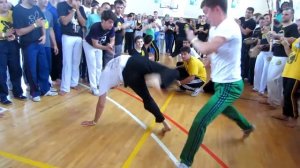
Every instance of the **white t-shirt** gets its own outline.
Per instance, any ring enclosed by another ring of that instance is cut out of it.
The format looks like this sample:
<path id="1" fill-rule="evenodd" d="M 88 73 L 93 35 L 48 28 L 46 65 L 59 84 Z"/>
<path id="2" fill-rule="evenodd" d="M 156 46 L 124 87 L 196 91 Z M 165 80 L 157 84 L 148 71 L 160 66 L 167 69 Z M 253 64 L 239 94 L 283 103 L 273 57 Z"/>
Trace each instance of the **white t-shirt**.
<path id="1" fill-rule="evenodd" d="M 159 18 L 155 19 L 155 21 L 154 21 L 156 24 L 158 24 L 159 26 L 156 26 L 156 28 L 155 28 L 155 32 L 159 32 L 161 27 L 162 27 L 162 21 Z M 160 26 L 160 27 L 159 27 Z"/>
<path id="2" fill-rule="evenodd" d="M 100 96 L 108 92 L 111 88 L 116 86 L 123 82 L 123 78 L 122 74 L 123 70 L 125 67 L 130 56 L 128 55 L 122 55 L 109 61 L 106 66 L 101 75 L 99 82 L 99 96 Z"/>
<path id="3" fill-rule="evenodd" d="M 223 37 L 226 39 L 226 43 L 221 46 L 217 51 L 217 52 L 212 54 L 210 58 L 211 58 L 211 77 L 213 82 L 222 83 L 228 83 L 235 82 L 241 80 L 241 54 L 242 38 L 239 26 L 234 20 L 233 18 L 227 18 L 217 26 L 219 27 L 211 27 L 209 34 L 209 41 L 215 37 Z"/>
<path id="4" fill-rule="evenodd" d="M 190 47 L 192 48 L 190 48 L 191 50 L 190 54 L 196 58 L 200 58 L 200 55 L 196 52 L 194 48 Z"/>

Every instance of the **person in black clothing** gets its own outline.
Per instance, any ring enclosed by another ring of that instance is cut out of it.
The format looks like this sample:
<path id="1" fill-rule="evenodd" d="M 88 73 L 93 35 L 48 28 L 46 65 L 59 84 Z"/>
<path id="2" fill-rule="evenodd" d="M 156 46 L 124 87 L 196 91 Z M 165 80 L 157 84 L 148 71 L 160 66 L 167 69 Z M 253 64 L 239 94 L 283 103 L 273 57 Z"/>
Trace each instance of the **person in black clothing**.
<path id="1" fill-rule="evenodd" d="M 173 21 L 174 20 L 173 17 L 168 17 L 166 22 L 165 23 L 165 34 L 166 50 L 166 54 L 168 55 L 172 53 L 172 51 L 174 40 L 174 35 L 175 25 Z"/>
<path id="2" fill-rule="evenodd" d="M 170 55 L 173 57 L 176 57 L 179 53 L 180 55 L 180 50 L 183 46 L 183 40 L 186 39 L 186 34 L 185 30 L 187 29 L 191 29 L 191 28 L 184 18 L 180 18 L 180 21 L 176 23 L 176 30 L 175 28 L 176 32 L 175 44 L 175 48 L 174 52 Z"/>
<path id="3" fill-rule="evenodd" d="M 267 81 L 268 95 L 268 100 L 260 102 L 269 104 L 271 109 L 273 109 L 277 107 L 275 106 L 280 106 L 282 102 L 282 96 L 283 90 L 282 77 L 281 75 L 282 73 L 287 60 L 287 55 L 285 51 L 283 46 L 280 41 L 281 38 L 284 37 L 288 39 L 289 43 L 292 43 L 295 39 L 299 37 L 299 35 L 296 24 L 292 22 L 292 20 L 294 16 L 294 11 L 292 8 L 290 8 L 283 10 L 282 26 L 279 32 L 270 32 L 270 35 L 273 39 L 273 46 L 272 50 L 273 52 L 273 56 L 268 69 Z"/>
<path id="4" fill-rule="evenodd" d="M 149 59 L 155 61 L 159 61 L 159 50 L 157 46 L 153 40 L 153 37 L 150 35 L 146 35 L 144 38 L 144 46 L 149 56 Z"/>
<path id="5" fill-rule="evenodd" d="M 198 23 L 196 25 L 195 33 L 198 37 L 198 39 L 204 42 L 206 42 L 208 37 L 208 34 L 210 26 L 207 22 L 206 24 L 206 17 L 204 16 L 199 16 Z"/>
<path id="6" fill-rule="evenodd" d="M 254 19 L 253 18 L 254 8 L 250 7 L 248 7 L 246 11 L 245 17 L 242 17 L 237 20 L 237 22 L 240 26 L 241 31 L 242 35 L 242 40 L 243 40 L 252 36 L 253 30 L 255 29 L 256 25 L 256 23 Z M 244 43 L 242 43 L 241 58 L 241 69 L 242 77 L 243 79 L 248 78 L 249 72 L 249 57 L 248 53 L 250 48 L 250 46 L 248 46 Z"/>
<path id="7" fill-rule="evenodd" d="M 141 56 L 149 59 L 149 56 L 147 51 L 145 47 L 144 46 L 144 41 L 142 36 L 138 36 L 136 37 L 135 37 L 134 41 L 135 45 L 134 46 L 134 50 L 133 48 L 130 52 L 129 50 L 129 55 L 134 56 Z"/>

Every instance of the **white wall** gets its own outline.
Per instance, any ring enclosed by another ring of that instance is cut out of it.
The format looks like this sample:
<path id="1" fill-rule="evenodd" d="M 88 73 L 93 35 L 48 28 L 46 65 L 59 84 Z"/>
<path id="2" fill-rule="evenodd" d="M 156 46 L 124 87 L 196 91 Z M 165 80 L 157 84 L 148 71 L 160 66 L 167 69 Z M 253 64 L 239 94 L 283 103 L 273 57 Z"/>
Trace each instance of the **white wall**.
<path id="1" fill-rule="evenodd" d="M 125 11 L 125 13 L 133 12 L 136 13 L 145 13 L 149 15 L 152 14 L 155 10 L 159 12 L 159 15 L 162 15 L 169 14 L 175 17 L 197 18 L 198 15 L 203 14 L 202 10 L 200 9 L 200 5 L 202 1 L 203 0 L 173 0 L 177 2 L 179 6 L 179 10 L 173 10 L 163 9 L 159 7 L 160 3 L 160 2 L 171 1 L 171 0 L 127 0 L 127 7 Z M 255 13 L 258 12 L 263 14 L 268 12 L 267 1 L 267 0 L 228 0 L 228 13 L 229 15 L 237 18 L 243 16 L 247 7 L 251 7 L 250 6 L 255 8 Z M 294 1 L 295 17 L 296 19 L 300 18 L 300 0 L 293 0 Z M 232 1 L 236 1 L 238 3 L 237 4 L 235 8 L 231 8 L 231 3 Z M 113 0 L 99 0 L 100 2 L 104 2 L 106 1 L 112 3 L 115 1 Z M 16 4 L 18 0 L 8 0 L 8 1 L 14 3 L 12 4 Z M 194 5 L 190 5 L 190 1 L 194 1 Z M 157 2 L 159 3 L 154 3 Z"/>

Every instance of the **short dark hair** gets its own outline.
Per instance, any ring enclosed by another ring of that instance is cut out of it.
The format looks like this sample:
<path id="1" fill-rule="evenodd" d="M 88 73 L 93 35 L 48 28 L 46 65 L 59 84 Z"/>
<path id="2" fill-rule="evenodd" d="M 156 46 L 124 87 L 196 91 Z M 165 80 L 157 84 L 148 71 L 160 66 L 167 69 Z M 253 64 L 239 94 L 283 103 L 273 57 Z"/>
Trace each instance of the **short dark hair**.
<path id="1" fill-rule="evenodd" d="M 254 8 L 252 7 L 248 7 L 247 10 L 252 11 L 250 12 L 254 13 Z"/>
<path id="2" fill-rule="evenodd" d="M 153 39 L 152 35 L 146 35 L 144 38 L 144 43 L 147 44 L 151 43 Z"/>
<path id="3" fill-rule="evenodd" d="M 218 6 L 222 9 L 225 14 L 227 13 L 227 0 L 203 0 L 203 2 L 201 4 L 201 8 L 204 8 L 202 7 L 206 6 L 210 8 L 213 8 L 217 6 Z"/>
<path id="4" fill-rule="evenodd" d="M 191 51 L 190 47 L 186 46 L 185 46 L 181 48 L 180 51 L 181 53 L 184 52 L 190 53 Z"/>
<path id="5" fill-rule="evenodd" d="M 103 3 L 102 3 L 101 7 L 103 7 L 105 5 L 109 5 L 110 7 L 110 3 L 109 2 L 105 2 Z"/>
<path id="6" fill-rule="evenodd" d="M 144 40 L 142 36 L 136 36 L 134 39 L 134 43 L 138 42 L 136 41 L 142 39 L 143 39 L 144 42 Z"/>
<path id="7" fill-rule="evenodd" d="M 293 8 L 289 7 L 283 10 L 284 11 L 289 11 L 289 9 L 292 13 L 293 15 L 295 13 Z"/>
<path id="8" fill-rule="evenodd" d="M 133 17 L 132 13 L 130 13 L 126 16 L 129 17 Z"/>
<path id="9" fill-rule="evenodd" d="M 114 22 L 117 20 L 117 16 L 114 14 L 116 13 L 114 13 L 110 10 L 105 10 L 107 11 L 103 11 L 101 15 L 101 19 L 105 21 L 106 21 L 110 19 L 114 21 Z"/>
<path id="10" fill-rule="evenodd" d="M 116 4 L 122 5 L 125 6 L 125 5 L 123 0 L 115 0 L 114 2 L 114 6 L 116 6 Z"/>

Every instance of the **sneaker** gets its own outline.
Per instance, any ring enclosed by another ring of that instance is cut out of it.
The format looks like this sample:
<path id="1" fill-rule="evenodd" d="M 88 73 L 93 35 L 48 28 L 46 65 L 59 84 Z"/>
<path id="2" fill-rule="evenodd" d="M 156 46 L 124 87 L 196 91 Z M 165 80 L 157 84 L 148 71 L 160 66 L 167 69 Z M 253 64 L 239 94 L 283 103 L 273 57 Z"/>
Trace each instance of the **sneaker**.
<path id="1" fill-rule="evenodd" d="M 40 102 L 41 100 L 40 96 L 35 96 L 37 97 L 33 97 L 32 100 L 32 101 L 36 102 Z"/>
<path id="2" fill-rule="evenodd" d="M 12 102 L 6 98 L 2 98 L 0 101 L 0 103 L 2 103 L 4 105 L 8 105 L 12 104 Z"/>
<path id="3" fill-rule="evenodd" d="M 52 87 L 50 87 L 50 91 L 53 92 L 57 92 L 58 90 L 56 88 Z"/>
<path id="4" fill-rule="evenodd" d="M 196 88 L 191 94 L 191 96 L 194 96 L 192 97 L 198 96 L 201 90 L 200 88 Z"/>
<path id="5" fill-rule="evenodd" d="M 185 165 L 187 164 L 181 163 L 178 165 L 178 168 L 189 168 L 189 166 Z"/>
<path id="6" fill-rule="evenodd" d="M 245 130 L 243 130 L 244 135 L 243 133 L 243 138 L 245 138 L 249 137 L 250 134 L 256 129 L 255 125 L 251 125 L 253 126 L 249 129 Z"/>
<path id="7" fill-rule="evenodd" d="M 26 100 L 28 98 L 26 96 L 20 95 L 18 96 L 14 96 L 15 99 L 22 100 Z"/>
<path id="8" fill-rule="evenodd" d="M 43 95 L 46 96 L 57 96 L 59 94 L 57 92 L 53 92 L 50 90 L 45 94 Z"/>
<path id="9" fill-rule="evenodd" d="M 97 89 L 91 89 L 92 94 L 96 96 L 99 96 L 99 90 Z"/>

